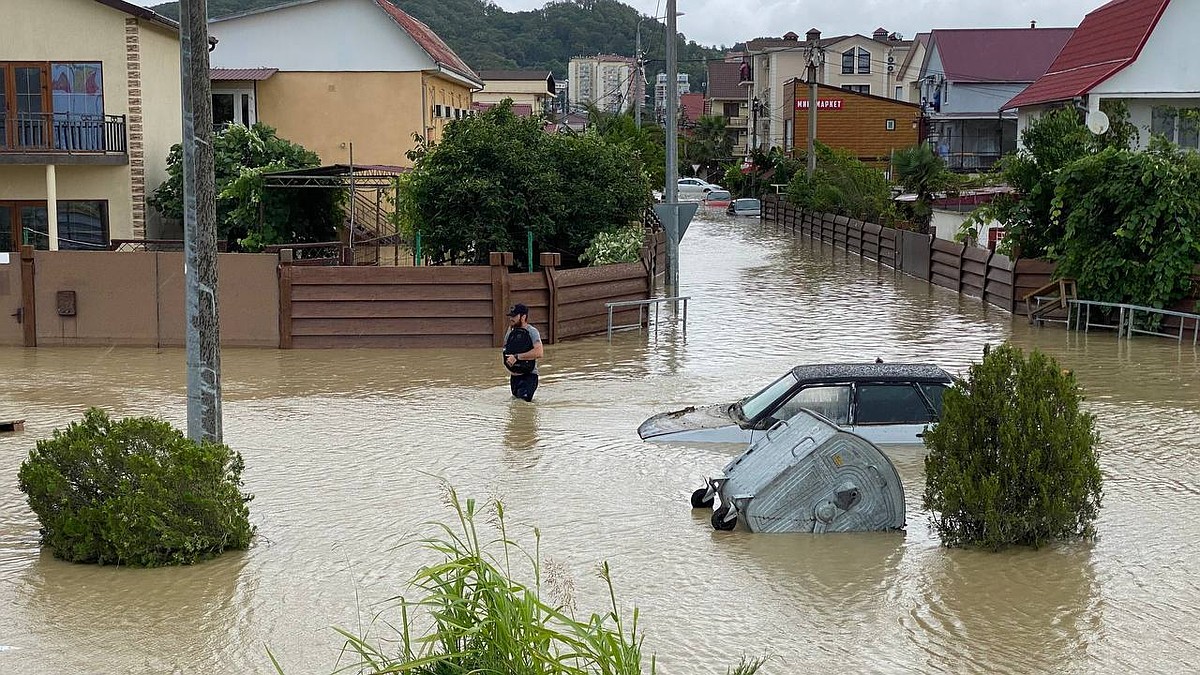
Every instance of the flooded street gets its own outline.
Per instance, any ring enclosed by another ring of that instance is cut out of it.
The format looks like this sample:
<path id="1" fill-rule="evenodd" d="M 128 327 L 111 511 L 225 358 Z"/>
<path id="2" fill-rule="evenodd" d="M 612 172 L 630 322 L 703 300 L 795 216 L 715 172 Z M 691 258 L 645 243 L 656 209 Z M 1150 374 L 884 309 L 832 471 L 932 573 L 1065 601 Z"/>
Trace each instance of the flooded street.
<path id="1" fill-rule="evenodd" d="M 1111 336 L 1031 328 L 1001 311 L 751 220 L 696 221 L 682 243 L 681 292 L 692 297 L 686 343 L 674 328 L 548 345 L 535 405 L 512 401 L 496 351 L 223 351 L 225 441 L 243 453 L 257 539 L 251 549 L 190 568 L 116 569 L 66 564 L 39 550 L 37 524 L 16 484 L 17 469 L 34 442 L 98 404 L 119 415 L 156 414 L 185 427 L 184 352 L 152 349 L 0 349 L 0 418 L 27 418 L 27 432 L 0 437 L 0 673 L 263 673 L 271 671 L 268 647 L 289 674 L 333 671 L 342 641 L 331 627 L 365 628 L 428 554 L 395 547 L 431 519 L 447 519 L 439 476 L 469 497 L 502 499 L 520 540 L 533 547 L 532 526 L 540 527 L 542 554 L 571 570 L 580 612 L 602 611 L 607 597 L 595 565 L 608 559 L 621 602 L 640 607 L 647 644 L 662 673 L 722 673 L 743 654 L 772 656 L 764 672 L 1143 673 L 1200 671 L 1200 363 L 1195 347 L 1149 338 L 1119 342 Z M 1103 438 L 1104 501 L 1095 544 L 993 554 L 942 549 L 920 508 L 924 468 L 921 448 L 888 448 L 905 482 L 909 527 L 900 533 L 805 536 L 713 532 L 706 511 L 692 513 L 686 499 L 703 473 L 719 470 L 732 454 L 709 447 L 644 445 L 634 430 L 649 415 L 683 404 L 728 401 L 752 392 L 797 363 L 870 360 L 934 362 L 958 374 L 991 343 L 1007 340 L 1050 353 L 1078 374 Z"/>

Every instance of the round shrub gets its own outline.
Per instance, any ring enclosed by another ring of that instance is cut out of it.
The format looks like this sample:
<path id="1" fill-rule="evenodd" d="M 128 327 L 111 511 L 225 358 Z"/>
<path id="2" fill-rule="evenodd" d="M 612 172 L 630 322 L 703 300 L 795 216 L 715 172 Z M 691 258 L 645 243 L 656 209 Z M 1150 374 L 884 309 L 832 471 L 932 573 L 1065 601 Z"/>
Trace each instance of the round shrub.
<path id="1" fill-rule="evenodd" d="M 946 391 L 940 423 L 925 433 L 924 440 L 927 447 L 924 507 L 932 512 L 931 523 L 946 546 L 974 546 L 997 551 L 1011 545 L 1040 546 L 1048 542 L 1095 537 L 1094 525 L 1101 503 L 1102 491 L 1094 417 L 1080 409 L 1081 393 L 1072 374 L 1060 369 L 1055 360 L 1035 350 L 1027 359 L 1019 348 L 1006 344 L 994 350 L 985 349 L 983 361 L 971 367 L 967 379 Z"/>
<path id="2" fill-rule="evenodd" d="M 210 442 L 195 443 L 163 420 L 147 417 L 113 420 L 103 411 L 92 407 L 80 421 L 39 442 L 19 470 L 19 484 L 40 521 L 43 543 L 52 548 L 57 557 L 74 562 L 149 567 L 176 564 L 190 564 L 219 555 L 227 549 L 247 549 L 255 530 L 248 521 L 250 495 L 241 493 L 243 458 L 226 445 Z"/>

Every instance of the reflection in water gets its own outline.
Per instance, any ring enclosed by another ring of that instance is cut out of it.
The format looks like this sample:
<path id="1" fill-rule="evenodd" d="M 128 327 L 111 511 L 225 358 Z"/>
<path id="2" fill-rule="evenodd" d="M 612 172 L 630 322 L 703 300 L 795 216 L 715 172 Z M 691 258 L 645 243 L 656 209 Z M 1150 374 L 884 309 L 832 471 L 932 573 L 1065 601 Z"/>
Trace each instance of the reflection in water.
<path id="1" fill-rule="evenodd" d="M 224 364 L 226 440 L 244 454 L 257 538 L 253 549 L 192 568 L 143 571 L 69 566 L 38 550 L 37 524 L 16 487 L 16 471 L 33 443 L 98 404 L 117 414 L 155 414 L 184 425 L 184 353 L 174 349 L 0 349 L 0 417 L 26 417 L 29 431 L 0 439 L 0 648 L 0 673 L 155 672 L 270 672 L 268 645 L 289 672 L 326 672 L 342 644 L 330 626 L 357 627 L 403 588 L 423 556 L 395 547 L 432 518 L 446 519 L 438 479 L 448 479 L 464 497 L 504 499 L 513 534 L 526 543 L 539 526 L 543 554 L 560 562 L 575 580 L 580 611 L 603 609 L 606 591 L 593 572 L 598 561 L 610 560 L 621 601 L 641 606 L 648 642 L 664 673 L 720 672 L 744 653 L 774 655 L 766 672 L 1200 672 L 1200 516 L 1200 360 L 1190 344 L 1033 328 L 1001 312 L 824 245 L 793 238 L 753 219 L 694 222 L 681 248 L 683 293 L 692 297 L 686 342 L 680 325 L 664 319 L 655 332 L 632 332 L 548 346 L 537 398 L 532 405 L 512 399 L 493 350 L 341 351 L 225 350 Z M 753 392 L 797 363 L 872 360 L 933 362 L 957 373 L 1005 338 L 1047 351 L 1078 374 L 1103 437 L 1104 502 L 1096 544 L 994 554 L 942 549 L 922 513 L 923 455 L 919 448 L 886 448 L 906 485 L 907 531 L 864 535 L 772 536 L 713 532 L 706 513 L 688 510 L 687 494 L 732 457 L 728 448 L 644 445 L 634 430 L 647 415 L 684 404 L 728 401 Z"/>

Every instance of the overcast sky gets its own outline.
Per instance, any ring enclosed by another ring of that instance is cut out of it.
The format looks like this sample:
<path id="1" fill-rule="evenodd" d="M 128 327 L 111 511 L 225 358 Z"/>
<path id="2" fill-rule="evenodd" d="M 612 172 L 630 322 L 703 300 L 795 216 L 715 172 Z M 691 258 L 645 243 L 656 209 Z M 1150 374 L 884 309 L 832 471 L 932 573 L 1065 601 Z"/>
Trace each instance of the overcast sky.
<path id="1" fill-rule="evenodd" d="M 879 26 L 907 37 L 935 28 L 988 27 L 1027 27 L 1032 19 L 1042 27 L 1076 27 L 1087 12 L 1103 4 L 1106 0 L 863 0 L 837 2 L 828 0 L 677 0 L 678 10 L 686 15 L 678 18 L 680 32 L 701 44 L 729 46 L 759 36 L 779 36 L 791 30 L 803 36 L 813 26 L 827 35 L 860 33 L 869 35 Z M 666 0 L 623 0 L 648 15 L 665 13 Z M 535 9 L 545 4 L 545 0 L 495 0 L 496 4 L 510 11 Z M 154 5 L 159 0 L 134 0 L 135 4 Z"/>

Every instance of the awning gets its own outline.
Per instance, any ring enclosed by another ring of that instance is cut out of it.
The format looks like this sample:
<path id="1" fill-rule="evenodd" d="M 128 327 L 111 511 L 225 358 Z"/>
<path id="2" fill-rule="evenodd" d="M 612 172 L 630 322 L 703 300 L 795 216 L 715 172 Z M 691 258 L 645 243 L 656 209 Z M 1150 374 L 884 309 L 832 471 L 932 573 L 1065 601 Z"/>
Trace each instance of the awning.
<path id="1" fill-rule="evenodd" d="M 244 69 L 222 68 L 210 68 L 210 81 L 261 81 L 269 78 L 278 72 L 278 69 L 272 68 L 256 68 Z"/>
<path id="2" fill-rule="evenodd" d="M 407 167 L 388 165 L 359 165 L 336 164 L 302 169 L 293 169 L 264 174 L 264 186 L 269 187 L 286 187 L 290 188 L 311 187 L 350 187 L 351 182 L 356 189 L 374 189 L 391 187 L 396 177 L 412 170 Z"/>

